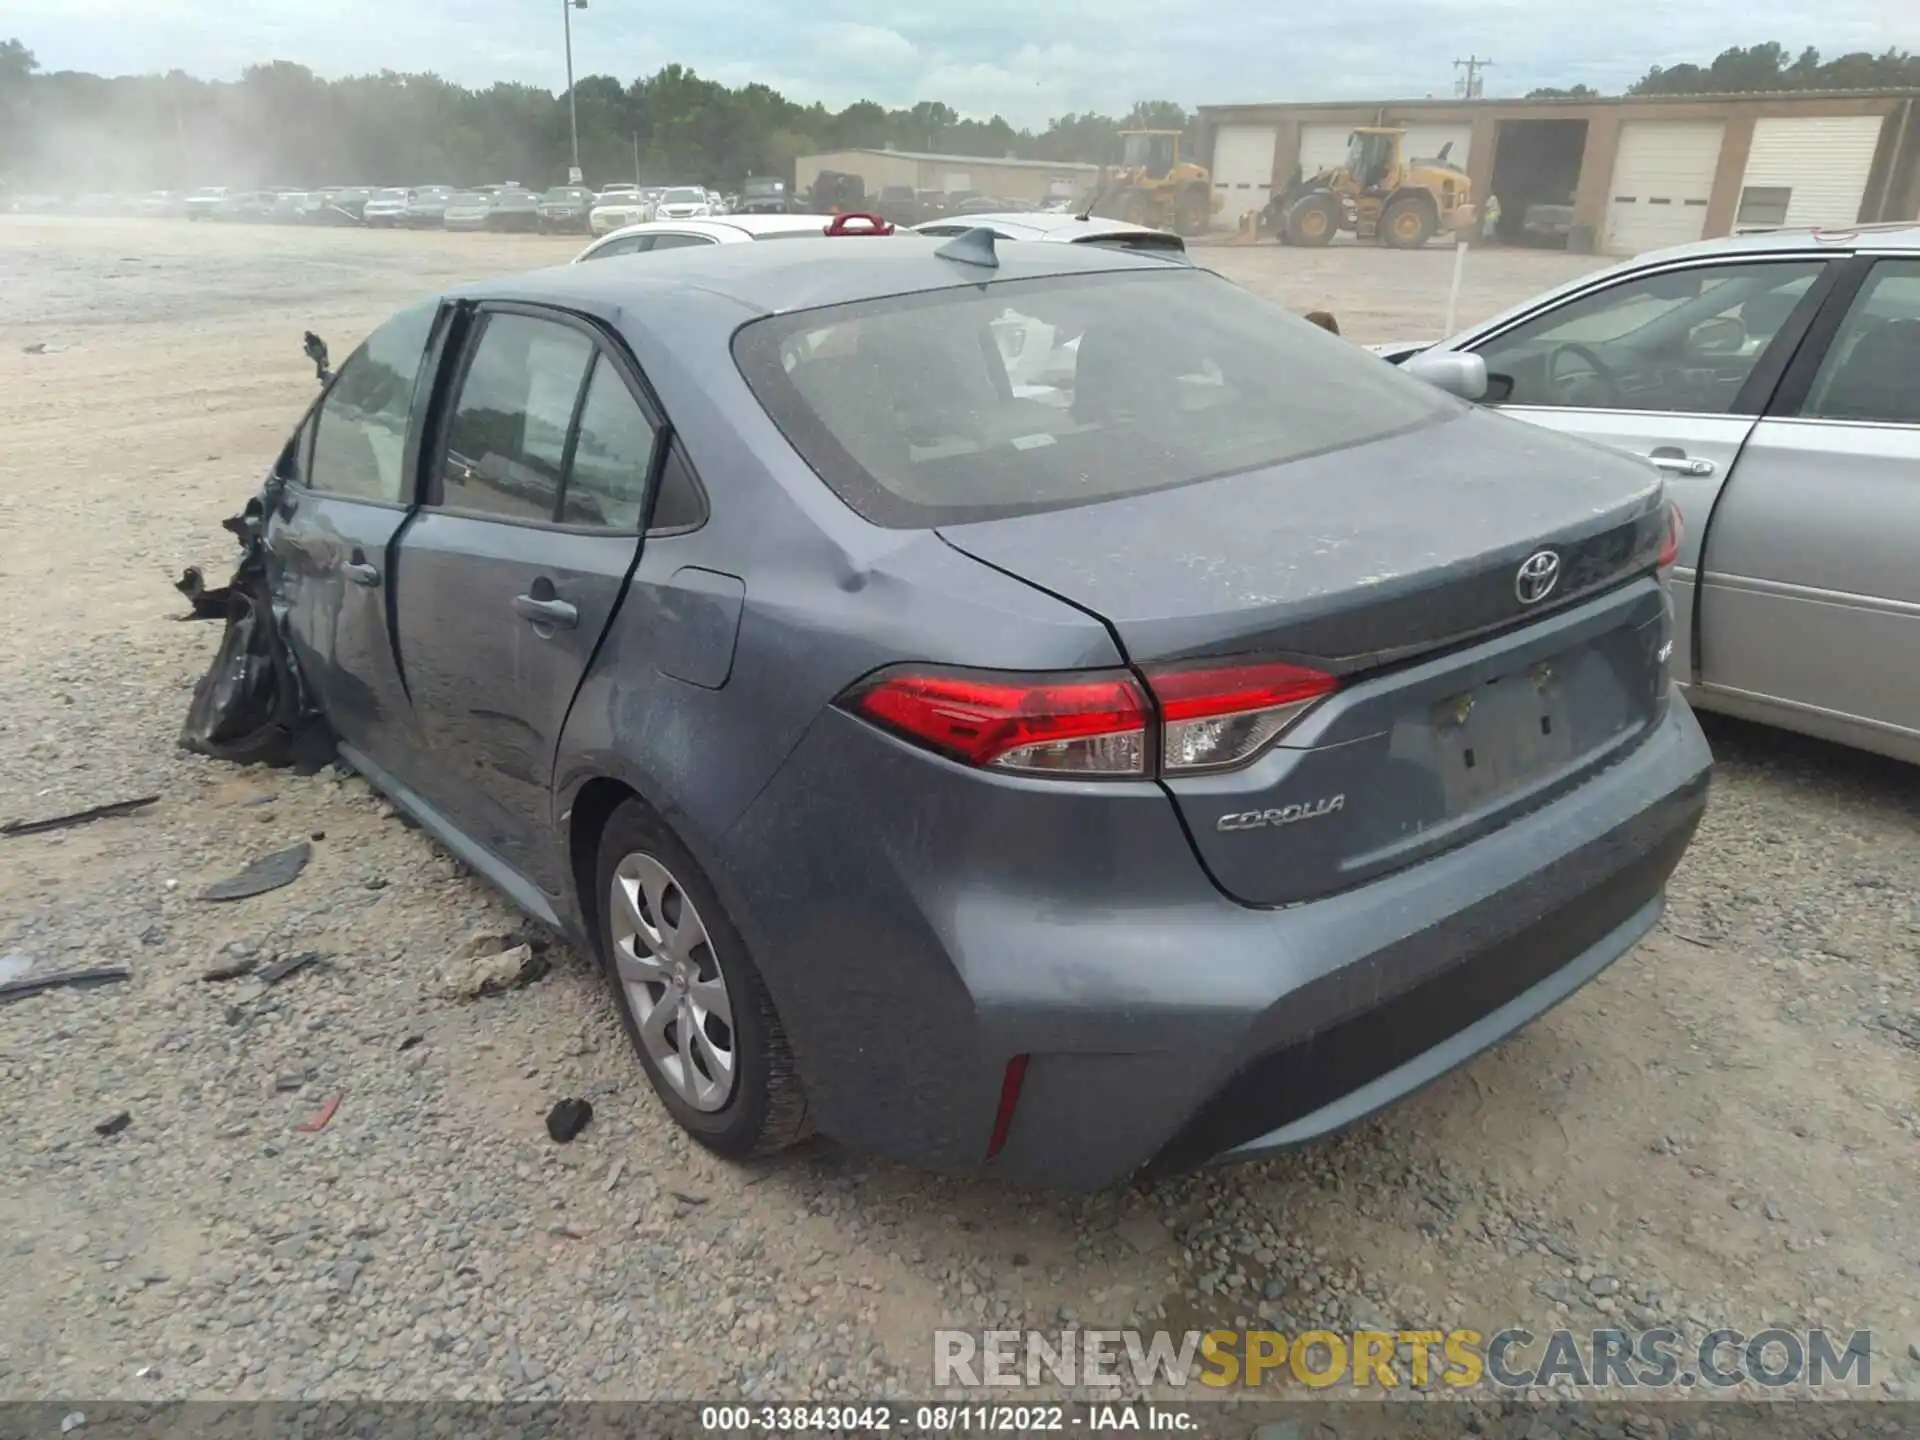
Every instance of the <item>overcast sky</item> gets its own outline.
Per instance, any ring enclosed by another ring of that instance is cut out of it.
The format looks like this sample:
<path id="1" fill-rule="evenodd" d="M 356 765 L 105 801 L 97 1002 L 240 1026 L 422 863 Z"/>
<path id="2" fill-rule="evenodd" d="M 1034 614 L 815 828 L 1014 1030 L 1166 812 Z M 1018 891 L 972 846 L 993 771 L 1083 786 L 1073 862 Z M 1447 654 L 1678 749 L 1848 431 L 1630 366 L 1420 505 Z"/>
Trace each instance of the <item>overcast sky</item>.
<path id="1" fill-rule="evenodd" d="M 1456 56 L 1492 56 L 1487 94 L 1519 94 L 1534 86 L 1584 83 L 1615 92 L 1656 63 L 1705 62 L 1726 46 L 1776 39 L 1795 50 L 1810 43 L 1826 52 L 1920 47 L 1920 4 L 1906 0 L 1690 0 L 1363 0 L 1311 6 L 1292 0 L 848 0 L 693 0 L 590 0 L 591 9 L 573 12 L 576 70 L 630 79 L 674 60 L 729 84 L 758 79 L 805 103 L 817 99 L 835 108 L 864 97 L 897 107 L 932 98 L 981 118 L 997 111 L 1019 126 L 1037 126 L 1068 110 L 1124 111 L 1137 98 L 1170 98 L 1186 105 L 1279 99 L 1406 98 L 1451 94 Z M 269 59 L 296 60 L 329 77 L 380 70 L 431 71 L 472 86 L 507 79 L 563 89 L 560 0 L 6 0 L 0 35 L 17 34 L 47 67 L 113 74 L 178 69 L 228 79 L 248 64 Z"/>

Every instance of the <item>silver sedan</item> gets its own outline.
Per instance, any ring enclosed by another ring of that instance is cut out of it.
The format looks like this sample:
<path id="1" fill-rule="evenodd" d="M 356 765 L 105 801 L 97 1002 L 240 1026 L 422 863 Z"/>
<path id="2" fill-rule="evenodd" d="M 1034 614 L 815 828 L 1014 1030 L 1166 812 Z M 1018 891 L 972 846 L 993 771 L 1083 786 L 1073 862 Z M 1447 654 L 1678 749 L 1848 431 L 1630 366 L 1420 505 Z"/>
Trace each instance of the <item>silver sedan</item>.
<path id="1" fill-rule="evenodd" d="M 1409 343 L 1368 347 L 1396 364 L 1416 356 L 1445 375 L 1444 355 L 1478 356 L 1486 366 L 1484 402 L 1536 424 L 1640 455 L 1664 472 L 1687 529 L 1671 587 L 1677 611 L 1674 669 L 1695 705 L 1920 763 L 1920 227 L 1906 225 L 1736 236 L 1649 254 L 1573 282 L 1433 346 Z"/>

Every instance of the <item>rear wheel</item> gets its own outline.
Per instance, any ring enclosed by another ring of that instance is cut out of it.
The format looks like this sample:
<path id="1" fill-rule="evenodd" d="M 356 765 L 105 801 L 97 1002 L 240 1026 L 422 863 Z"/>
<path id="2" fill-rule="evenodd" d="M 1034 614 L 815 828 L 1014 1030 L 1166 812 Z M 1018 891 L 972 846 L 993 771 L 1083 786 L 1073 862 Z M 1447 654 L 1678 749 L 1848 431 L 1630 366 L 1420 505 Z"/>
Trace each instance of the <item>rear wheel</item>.
<path id="1" fill-rule="evenodd" d="M 1181 192 L 1176 209 L 1175 224 L 1176 232 L 1184 236 L 1196 236 L 1205 233 L 1211 219 L 1211 200 L 1208 190 L 1198 185 L 1194 185 Z"/>
<path id="2" fill-rule="evenodd" d="M 1160 222 L 1159 208 L 1152 197 L 1146 191 L 1135 189 L 1130 191 L 1123 197 L 1120 208 L 1120 218 L 1130 223 L 1148 227 L 1157 227 Z"/>
<path id="3" fill-rule="evenodd" d="M 1335 198 L 1329 193 L 1321 192 L 1303 197 L 1291 206 L 1286 217 L 1286 233 L 1289 244 L 1320 248 L 1330 243 L 1338 228 L 1339 208 Z"/>
<path id="4" fill-rule="evenodd" d="M 1429 206 L 1417 198 L 1407 197 L 1391 202 L 1381 218 L 1380 233 L 1389 245 L 1395 248 L 1412 249 L 1425 246 L 1437 227 L 1433 213 Z"/>
<path id="5" fill-rule="evenodd" d="M 743 941 L 700 866 L 650 809 L 635 799 L 615 809 L 601 836 L 596 867 L 601 955 L 629 1038 L 657 1095 L 674 1119 L 699 1143 L 725 1158 L 739 1160 L 784 1149 L 807 1134 L 807 1106 L 783 1027 Z"/>

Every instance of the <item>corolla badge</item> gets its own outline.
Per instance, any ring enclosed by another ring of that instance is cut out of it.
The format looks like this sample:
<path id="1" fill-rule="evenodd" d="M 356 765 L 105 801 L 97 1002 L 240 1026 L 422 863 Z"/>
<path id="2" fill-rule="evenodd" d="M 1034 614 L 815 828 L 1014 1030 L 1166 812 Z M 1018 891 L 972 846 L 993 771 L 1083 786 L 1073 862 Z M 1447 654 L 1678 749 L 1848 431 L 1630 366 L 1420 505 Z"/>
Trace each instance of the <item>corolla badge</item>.
<path id="1" fill-rule="evenodd" d="M 1515 580 L 1515 595 L 1523 605 L 1532 605 L 1544 600 L 1556 587 L 1561 568 L 1561 558 L 1554 550 L 1541 550 L 1528 557 L 1519 568 Z"/>
<path id="2" fill-rule="evenodd" d="M 1216 823 L 1216 830 L 1222 832 L 1244 831 L 1283 826 L 1332 814 L 1344 808 L 1345 798 L 1343 793 L 1312 801 L 1283 807 L 1232 813 L 1221 816 Z"/>

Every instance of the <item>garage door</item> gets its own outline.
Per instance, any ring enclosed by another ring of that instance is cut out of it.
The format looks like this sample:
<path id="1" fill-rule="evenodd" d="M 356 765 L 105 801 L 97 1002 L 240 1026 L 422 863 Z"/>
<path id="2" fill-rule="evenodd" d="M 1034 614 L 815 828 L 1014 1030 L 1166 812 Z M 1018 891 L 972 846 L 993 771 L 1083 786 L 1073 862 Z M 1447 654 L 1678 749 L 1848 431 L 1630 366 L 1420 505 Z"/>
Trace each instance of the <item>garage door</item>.
<path id="1" fill-rule="evenodd" d="M 1757 121 L 1734 229 L 1741 231 L 1787 227 L 1848 226 L 1858 222 L 1884 121 L 1880 116 L 1761 119 Z"/>
<path id="2" fill-rule="evenodd" d="M 1463 170 L 1467 168 L 1472 131 L 1469 125 L 1413 124 L 1408 126 L 1403 152 L 1410 159 L 1425 159 L 1438 158 L 1443 150 L 1450 145 L 1446 158 L 1448 163 Z"/>
<path id="3" fill-rule="evenodd" d="M 1263 210 L 1271 197 L 1276 140 L 1276 129 L 1266 126 L 1226 125 L 1217 130 L 1214 143 L 1213 184 L 1222 206 L 1214 222 L 1236 229 L 1246 214 Z"/>
<path id="4" fill-rule="evenodd" d="M 1312 175 L 1320 170 L 1336 166 L 1345 160 L 1353 127 L 1349 125 L 1302 125 L 1300 135 L 1299 162 L 1303 175 Z"/>
<path id="5" fill-rule="evenodd" d="M 1724 134 L 1722 124 L 1641 121 L 1622 124 L 1613 168 L 1604 247 L 1611 254 L 1629 255 L 1701 239 Z"/>

